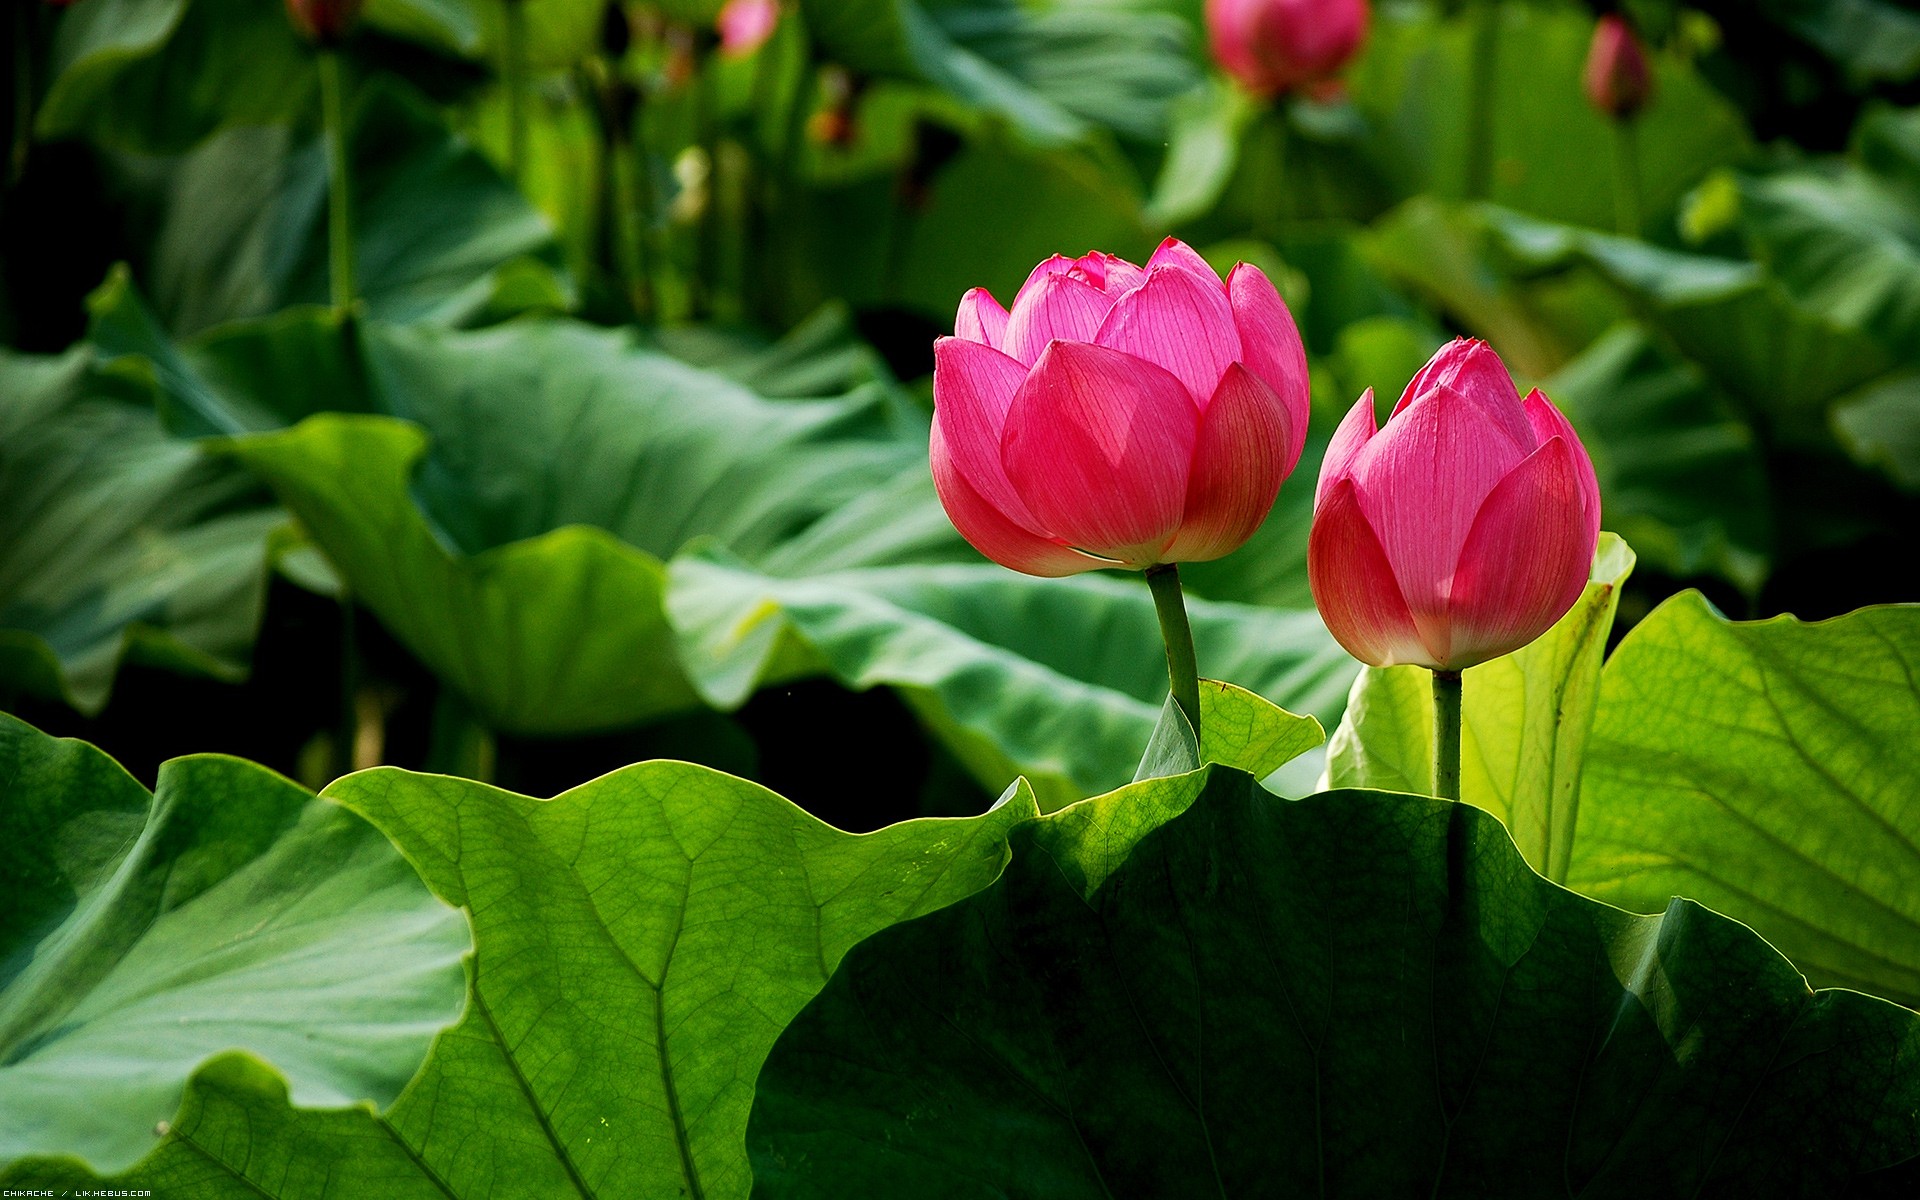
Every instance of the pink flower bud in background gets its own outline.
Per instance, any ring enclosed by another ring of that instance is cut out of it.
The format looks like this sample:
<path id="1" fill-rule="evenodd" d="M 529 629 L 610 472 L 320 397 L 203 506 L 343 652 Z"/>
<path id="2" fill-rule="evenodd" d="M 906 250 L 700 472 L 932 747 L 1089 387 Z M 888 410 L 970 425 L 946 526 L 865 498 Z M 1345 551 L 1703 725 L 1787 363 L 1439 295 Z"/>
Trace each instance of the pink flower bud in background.
<path id="1" fill-rule="evenodd" d="M 1484 342 L 1461 339 L 1445 346 L 1411 382 L 1384 427 L 1377 428 L 1370 390 L 1339 425 L 1323 462 L 1309 547 L 1309 578 L 1319 611 L 1337 640 L 1357 658 L 1376 667 L 1410 663 L 1454 672 L 1519 649 L 1549 629 L 1581 595 L 1597 544 L 1601 502 L 1592 463 L 1568 420 L 1536 389 L 1522 401 L 1502 361 Z"/>
<path id="2" fill-rule="evenodd" d="M 1207 0 L 1205 13 L 1213 55 L 1220 65 L 1252 92 L 1271 96 L 1324 83 L 1336 76 L 1360 48 L 1366 37 L 1370 17 L 1369 0 Z"/>
<path id="3" fill-rule="evenodd" d="M 778 0 L 728 0 L 717 17 L 716 30 L 719 36 L 721 53 L 729 57 L 746 57 L 758 50 L 772 35 L 777 27 L 780 15 Z"/>
<path id="4" fill-rule="evenodd" d="M 363 0 L 286 0 L 286 6 L 290 19 L 297 30 L 312 43 L 325 46 L 337 44 L 357 23 L 363 6 Z"/>
<path id="5" fill-rule="evenodd" d="M 1630 119 L 1642 109 L 1654 94 L 1654 80 L 1650 63 L 1644 48 L 1631 26 L 1621 17 L 1611 14 L 1602 17 L 1596 26 L 1584 72 L 1584 87 L 1590 102 L 1604 114 L 1617 120 Z"/>
<path id="6" fill-rule="evenodd" d="M 1259 269 L 1242 262 L 1225 281 L 1187 245 L 1168 238 L 1143 267 L 1098 251 L 1077 259 L 1055 256 L 1036 267 L 1007 310 L 977 287 L 961 300 L 954 336 L 937 340 L 931 466 L 941 500 L 959 532 L 986 557 L 1029 575 L 1060 576 L 1112 566 L 1141 569 L 1160 563 L 1214 559 L 1235 550 L 1258 528 L 1302 451 L 1308 417 L 1308 365 L 1293 318 L 1273 285 Z"/>

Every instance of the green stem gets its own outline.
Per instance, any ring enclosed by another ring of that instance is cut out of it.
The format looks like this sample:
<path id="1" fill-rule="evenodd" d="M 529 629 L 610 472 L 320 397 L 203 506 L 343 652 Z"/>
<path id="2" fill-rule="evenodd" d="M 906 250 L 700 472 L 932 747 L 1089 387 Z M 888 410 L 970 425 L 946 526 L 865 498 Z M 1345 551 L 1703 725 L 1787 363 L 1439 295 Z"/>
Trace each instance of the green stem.
<path id="1" fill-rule="evenodd" d="M 521 182 L 526 159 L 527 135 L 527 94 L 526 23 L 523 0 L 506 0 L 504 42 L 502 49 L 502 71 L 507 93 L 509 129 L 508 165 L 510 175 L 516 183 Z"/>
<path id="2" fill-rule="evenodd" d="M 24 173 L 32 137 L 34 84 L 33 77 L 33 47 L 35 28 L 42 7 L 37 4 L 16 3 L 12 33 L 14 45 L 14 75 L 13 118 L 7 180 L 9 186 L 17 183 Z"/>
<path id="3" fill-rule="evenodd" d="M 767 185 L 766 207 L 775 219 L 770 223 L 765 244 L 755 248 L 761 269 L 759 285 L 762 321 L 777 325 L 784 306 L 784 275 L 779 261 L 792 242 L 788 227 L 779 221 L 778 214 L 796 212 L 801 185 L 800 166 L 807 120 L 811 114 L 818 84 L 818 68 L 810 50 L 803 47 L 801 59 L 795 69 L 795 81 L 784 112 L 784 125 L 780 133 L 775 170 Z"/>
<path id="4" fill-rule="evenodd" d="M 337 51 L 329 48 L 318 51 L 318 62 L 324 133 L 328 160 L 330 279 L 332 305 L 343 314 L 349 310 L 355 298 L 354 259 L 350 212 L 351 192 L 346 141 L 347 134 L 342 73 Z"/>
<path id="5" fill-rule="evenodd" d="M 1434 670 L 1432 683 L 1434 706 L 1433 771 L 1435 794 L 1450 800 L 1460 800 L 1460 755 L 1463 686 L 1461 673 L 1457 671 Z"/>
<path id="6" fill-rule="evenodd" d="M 496 736 L 452 685 L 442 682 L 434 708 L 431 737 L 426 764 L 429 772 L 454 775 L 489 783 L 495 778 L 497 754 Z"/>
<path id="7" fill-rule="evenodd" d="M 1642 229 L 1642 196 L 1636 133 L 1633 119 L 1629 117 L 1614 121 L 1615 178 L 1614 183 L 1617 228 L 1621 236 L 1638 237 Z"/>
<path id="8" fill-rule="evenodd" d="M 1494 108 L 1499 35 L 1500 7 L 1498 0 L 1476 0 L 1472 51 L 1468 64 L 1469 80 L 1466 182 L 1467 199 L 1486 199 L 1491 191 L 1493 160 Z"/>
<path id="9" fill-rule="evenodd" d="M 1187 717 L 1197 738 L 1201 730 L 1201 720 L 1197 668 L 1192 635 L 1176 564 L 1168 563 L 1149 567 L 1145 573 L 1154 601 L 1165 646 L 1172 696 Z"/>
<path id="10" fill-rule="evenodd" d="M 639 320 L 653 320 L 657 312 L 657 301 L 653 291 L 647 241 L 652 224 L 652 210 L 647 198 L 651 183 L 644 178 L 645 163 L 629 137 L 622 131 L 614 131 L 606 141 L 614 209 L 610 216 L 614 230 L 618 266 L 629 304 Z"/>
<path id="11" fill-rule="evenodd" d="M 358 736 L 358 697 L 361 673 L 357 639 L 356 609 L 351 596 L 343 593 L 340 599 L 340 693 L 337 720 L 335 778 L 343 776 L 354 771 Z"/>

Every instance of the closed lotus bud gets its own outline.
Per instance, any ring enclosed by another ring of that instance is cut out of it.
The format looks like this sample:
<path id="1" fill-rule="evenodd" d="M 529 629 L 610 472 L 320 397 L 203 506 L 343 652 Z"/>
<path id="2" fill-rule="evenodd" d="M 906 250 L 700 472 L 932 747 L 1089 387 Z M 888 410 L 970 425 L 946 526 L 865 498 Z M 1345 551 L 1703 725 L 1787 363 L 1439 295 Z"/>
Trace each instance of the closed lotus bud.
<path id="1" fill-rule="evenodd" d="M 1298 89 L 1313 89 L 1335 77 L 1364 44 L 1370 19 L 1369 0 L 1207 0 L 1205 11 L 1211 49 L 1217 62 L 1248 89 L 1260 95 L 1275 95 Z"/>
<path id="2" fill-rule="evenodd" d="M 719 36 L 721 53 L 729 57 L 745 57 L 752 54 L 771 38 L 778 24 L 780 13 L 778 0 L 728 0 L 716 19 L 716 30 Z"/>
<path id="3" fill-rule="evenodd" d="M 286 7 L 292 23 L 301 34 L 316 45 L 329 46 L 337 44 L 357 24 L 363 5 L 363 0 L 286 0 Z"/>
<path id="4" fill-rule="evenodd" d="M 1384 426 L 1377 428 L 1371 390 L 1359 400 L 1337 430 L 1324 457 L 1309 548 L 1309 579 L 1320 613 L 1337 640 L 1357 658 L 1376 667 L 1408 663 L 1455 672 L 1521 648 L 1542 634 L 1570 609 L 1583 590 L 1598 539 L 1601 500 L 1592 463 L 1568 420 L 1537 389 L 1522 400 L 1498 355 L 1480 341 L 1458 340 L 1443 348 L 1409 385 Z"/>
<path id="5" fill-rule="evenodd" d="M 1603 113 L 1617 120 L 1629 119 L 1638 113 L 1653 96 L 1654 82 L 1651 66 L 1643 45 L 1625 19 L 1611 14 L 1601 18 L 1596 26 L 1584 72 L 1585 91 L 1591 103 Z"/>
<path id="6" fill-rule="evenodd" d="M 1217 558 L 1239 547 L 1258 528 L 1302 451 L 1309 408 L 1305 353 L 1291 314 L 1268 278 L 1252 265 L 1239 264 L 1225 281 L 1188 246 L 1169 238 L 1142 267 L 1105 253 L 1050 258 L 1034 270 L 1007 310 L 982 288 L 969 291 L 960 303 L 954 336 L 937 340 L 931 458 L 936 489 L 957 529 L 981 554 L 1032 576 L 1061 576 L 1112 566 L 1142 569 L 1156 564 Z"/>

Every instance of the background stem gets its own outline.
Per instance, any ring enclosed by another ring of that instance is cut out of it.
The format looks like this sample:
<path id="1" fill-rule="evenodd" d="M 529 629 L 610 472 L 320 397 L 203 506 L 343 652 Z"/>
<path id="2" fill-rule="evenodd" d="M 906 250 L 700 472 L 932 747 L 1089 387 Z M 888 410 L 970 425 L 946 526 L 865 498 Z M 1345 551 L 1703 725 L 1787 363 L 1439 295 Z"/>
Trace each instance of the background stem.
<path id="1" fill-rule="evenodd" d="M 1617 229 L 1622 236 L 1638 237 L 1642 227 L 1642 201 L 1638 151 L 1634 120 L 1630 117 L 1613 122 L 1615 162 L 1614 180 Z"/>
<path id="2" fill-rule="evenodd" d="M 1460 798 L 1460 754 L 1463 686 L 1461 673 L 1457 671 L 1434 670 L 1433 676 L 1434 722 L 1433 755 L 1434 794 L 1457 802 Z"/>
<path id="3" fill-rule="evenodd" d="M 1167 563 L 1149 567 L 1145 573 L 1155 604 L 1166 652 L 1172 695 L 1188 719 L 1197 737 L 1201 729 L 1197 666 L 1190 626 L 1176 564 Z"/>
<path id="4" fill-rule="evenodd" d="M 346 140 L 347 134 L 342 73 L 337 51 L 329 48 L 318 51 L 318 63 L 324 134 L 328 160 L 330 281 L 331 302 L 342 314 L 349 310 L 355 298 L 354 255 L 351 226 L 351 192 Z"/>
<path id="5" fill-rule="evenodd" d="M 509 172 L 516 184 L 521 184 L 527 151 L 527 73 L 524 0 L 507 0 L 505 7 L 505 28 L 502 52 L 502 71 L 507 92 L 509 124 Z"/>
<path id="6" fill-rule="evenodd" d="M 1500 6 L 1497 0 L 1477 0 L 1472 52 L 1469 57 L 1468 136 L 1466 172 L 1466 195 L 1468 199 L 1485 199 L 1490 193 L 1492 179 L 1494 107 L 1499 34 Z"/>

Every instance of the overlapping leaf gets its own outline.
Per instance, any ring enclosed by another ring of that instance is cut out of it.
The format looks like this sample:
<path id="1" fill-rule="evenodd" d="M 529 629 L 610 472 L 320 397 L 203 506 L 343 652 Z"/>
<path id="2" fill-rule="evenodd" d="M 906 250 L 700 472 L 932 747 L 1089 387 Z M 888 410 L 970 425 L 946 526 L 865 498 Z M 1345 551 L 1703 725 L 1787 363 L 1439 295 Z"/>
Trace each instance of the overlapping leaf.
<path id="1" fill-rule="evenodd" d="M 56 696 L 89 713 L 105 705 L 118 665 L 127 657 L 230 679 L 245 674 L 263 599 L 270 531 L 286 520 L 246 472 L 166 436 L 155 417 L 150 396 L 97 373 L 92 355 L 84 347 L 55 360 L 0 354 L 0 694 Z"/>
<path id="2" fill-rule="evenodd" d="M 1585 893 L 1632 909 L 1651 910 L 1674 894 L 1687 895 L 1751 924 L 1818 982 L 1854 987 L 1909 1003 L 1920 1002 L 1920 905 L 1911 882 L 1920 866 L 1920 758 L 1911 752 L 1920 714 L 1920 606 L 1881 606 L 1813 625 L 1785 617 L 1758 623 L 1727 622 L 1694 593 L 1669 600 L 1632 631 L 1605 668 L 1592 734 L 1569 883 Z"/>
<path id="3" fill-rule="evenodd" d="M 770 1197 L 1226 1195 L 1835 1196 L 1851 1187 L 1911 1188 L 1920 1161 L 1920 1018 L 1894 1005 L 1848 992 L 1810 992 L 1792 967 L 1748 929 L 1684 901 L 1657 918 L 1634 917 L 1555 888 L 1527 870 L 1497 821 L 1469 805 L 1355 790 L 1280 802 L 1243 774 L 1216 769 L 1184 812 L 1133 841 L 1061 821 L 1016 832 L 1011 866 L 993 887 L 945 910 L 879 933 L 851 951 L 825 989 L 786 1028 L 764 1067 L 747 1135 L 758 1195 Z M 1195 775 L 1129 789 L 1194 789 Z"/>
<path id="4" fill-rule="evenodd" d="M 436 901 L 387 841 L 369 823 L 257 766 L 215 755 L 176 759 L 162 767 L 157 793 L 149 793 L 107 757 L 84 743 L 54 739 L 0 715 L 0 1120 L 0 1163 L 29 1156 L 70 1155 L 61 1170 L 119 1171 L 146 1153 L 179 1104 L 190 1072 L 209 1057 L 240 1046 L 271 1057 L 290 1082 L 292 1099 L 308 1106 L 392 1100 L 419 1065 L 435 1033 L 460 1013 L 467 928 L 457 913 Z"/>

